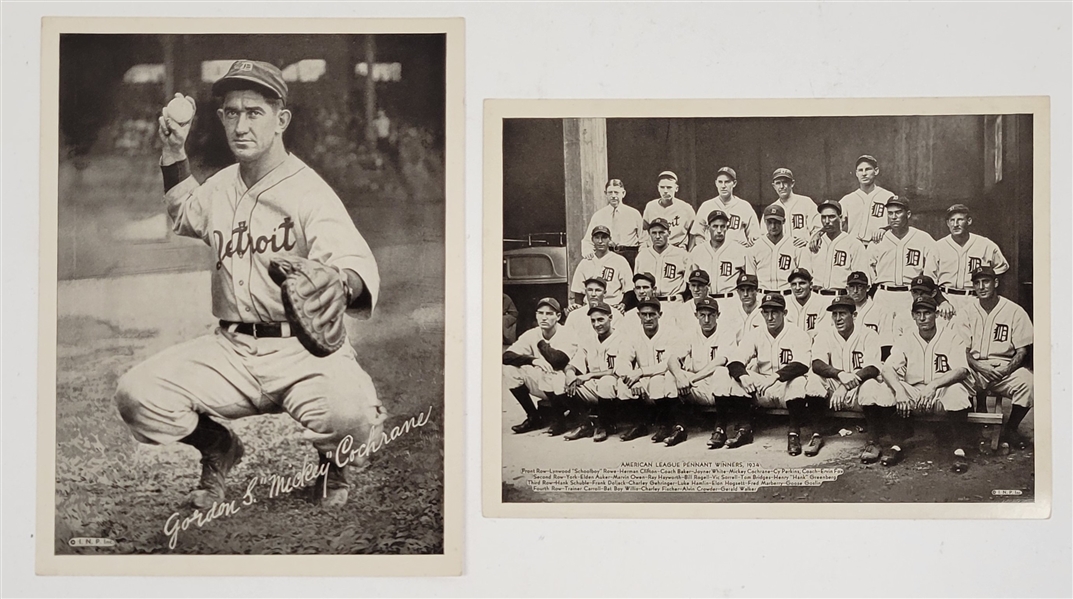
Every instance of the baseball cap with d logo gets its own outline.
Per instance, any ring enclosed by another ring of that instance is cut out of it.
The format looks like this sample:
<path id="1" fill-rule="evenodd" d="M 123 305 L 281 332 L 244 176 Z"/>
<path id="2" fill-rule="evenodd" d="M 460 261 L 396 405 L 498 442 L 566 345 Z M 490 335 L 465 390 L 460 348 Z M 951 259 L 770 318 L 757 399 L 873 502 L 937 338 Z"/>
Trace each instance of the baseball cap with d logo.
<path id="1" fill-rule="evenodd" d="M 227 73 L 213 84 L 212 91 L 215 96 L 222 96 L 231 90 L 255 88 L 263 92 L 268 92 L 266 96 L 281 99 L 286 105 L 288 93 L 288 87 L 279 68 L 267 62 L 247 60 L 237 60 L 231 66 Z"/>

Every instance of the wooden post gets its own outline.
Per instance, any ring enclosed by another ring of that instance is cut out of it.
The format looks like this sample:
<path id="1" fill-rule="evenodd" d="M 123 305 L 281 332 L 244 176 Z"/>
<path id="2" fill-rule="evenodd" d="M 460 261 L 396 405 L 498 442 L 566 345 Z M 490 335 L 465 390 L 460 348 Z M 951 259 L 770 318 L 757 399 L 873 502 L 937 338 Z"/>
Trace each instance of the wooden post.
<path id="1" fill-rule="evenodd" d="M 608 178 L 606 120 L 602 118 L 563 119 L 564 159 L 566 211 L 567 255 L 569 267 L 568 278 L 572 275 L 581 259 L 581 241 L 593 212 L 605 205 L 604 187 Z"/>
<path id="2" fill-rule="evenodd" d="M 164 103 L 168 103 L 176 91 L 176 80 L 175 59 L 174 52 L 175 36 L 166 34 L 161 37 L 163 47 L 165 76 L 164 85 Z M 191 92 L 182 92 L 188 94 Z"/>
<path id="3" fill-rule="evenodd" d="M 367 66 L 367 70 L 365 84 L 365 138 L 367 142 L 375 143 L 377 139 L 377 133 L 373 122 L 376 116 L 376 98 L 374 74 L 375 54 L 375 37 L 368 33 L 365 37 L 365 62 Z"/>

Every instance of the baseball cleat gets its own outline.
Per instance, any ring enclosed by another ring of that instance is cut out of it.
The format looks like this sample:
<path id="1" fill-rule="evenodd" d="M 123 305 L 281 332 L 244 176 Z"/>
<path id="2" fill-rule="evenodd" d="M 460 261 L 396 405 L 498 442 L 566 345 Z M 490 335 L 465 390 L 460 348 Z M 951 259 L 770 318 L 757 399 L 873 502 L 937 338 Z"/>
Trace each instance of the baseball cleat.
<path id="1" fill-rule="evenodd" d="M 955 453 L 954 460 L 952 466 L 953 472 L 958 473 L 962 473 L 966 472 L 969 468 L 969 464 L 966 457 L 957 455 Z"/>
<path id="2" fill-rule="evenodd" d="M 594 436 L 595 428 L 591 422 L 592 421 L 584 421 L 581 425 L 564 435 L 564 439 L 568 441 Z"/>
<path id="3" fill-rule="evenodd" d="M 597 425 L 594 430 L 593 437 L 593 442 L 601 442 L 606 441 L 610 434 L 614 434 L 615 432 L 614 428 L 600 425 Z"/>
<path id="4" fill-rule="evenodd" d="M 753 435 L 752 431 L 744 428 L 739 428 L 736 432 L 735 436 L 730 439 L 726 442 L 726 447 L 732 449 L 753 443 Z"/>
<path id="5" fill-rule="evenodd" d="M 876 444 L 869 442 L 860 455 L 860 460 L 862 464 L 872 464 L 879 460 L 882 456 L 882 451 Z"/>
<path id="6" fill-rule="evenodd" d="M 566 420 L 565 416 L 554 420 L 545 433 L 549 436 L 559 436 L 571 430 Z"/>
<path id="7" fill-rule="evenodd" d="M 727 435 L 721 427 L 717 427 L 713 432 L 707 444 L 709 449 L 715 449 L 722 448 L 727 442 Z"/>
<path id="8" fill-rule="evenodd" d="M 650 438 L 653 443 L 657 443 L 662 442 L 673 433 L 671 426 L 661 425 L 654 434 Z"/>
<path id="9" fill-rule="evenodd" d="M 823 446 L 824 444 L 824 438 L 815 432 L 804 449 L 804 454 L 809 457 L 815 457 Z"/>
<path id="10" fill-rule="evenodd" d="M 534 416 L 525 419 L 522 423 L 512 426 L 512 431 L 516 434 L 522 434 L 540 429 L 544 427 L 544 424 L 539 417 Z"/>
<path id="11" fill-rule="evenodd" d="M 896 449 L 892 447 L 887 454 L 882 456 L 881 464 L 886 467 L 890 467 L 896 465 L 901 462 L 904 456 L 904 450 Z"/>
<path id="12" fill-rule="evenodd" d="M 1000 440 L 1008 444 L 1010 448 L 1020 450 L 1025 450 L 1031 445 L 1031 441 L 1017 432 L 1004 433 Z"/>
<path id="13" fill-rule="evenodd" d="M 798 433 L 788 433 L 787 448 L 788 455 L 795 456 L 800 455 L 802 451 L 802 447 L 800 441 L 800 437 Z"/>
<path id="14" fill-rule="evenodd" d="M 228 445 L 223 451 L 207 450 L 202 450 L 202 472 L 198 488 L 190 494 L 188 501 L 194 508 L 208 509 L 216 502 L 224 501 L 226 494 L 226 479 L 230 472 L 241 460 L 244 454 L 244 447 L 238 436 L 228 429 Z"/>
<path id="15" fill-rule="evenodd" d="M 687 438 L 687 433 L 683 426 L 676 425 L 670 435 L 664 439 L 664 443 L 668 448 L 684 442 Z"/>
<path id="16" fill-rule="evenodd" d="M 622 441 L 630 441 L 639 438 L 648 434 L 649 430 L 646 424 L 642 423 L 631 427 L 624 432 L 620 437 Z"/>

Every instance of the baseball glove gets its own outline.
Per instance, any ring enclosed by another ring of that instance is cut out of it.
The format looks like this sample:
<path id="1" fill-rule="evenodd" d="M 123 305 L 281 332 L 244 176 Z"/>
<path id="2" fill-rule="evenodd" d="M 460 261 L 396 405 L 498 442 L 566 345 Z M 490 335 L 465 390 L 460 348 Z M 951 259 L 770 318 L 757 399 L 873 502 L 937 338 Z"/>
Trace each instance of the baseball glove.
<path id="1" fill-rule="evenodd" d="M 346 333 L 343 323 L 343 314 L 346 308 L 347 297 L 342 271 L 305 258 L 291 256 L 272 259 L 269 269 L 270 278 L 281 287 L 282 300 L 286 314 L 297 338 L 309 352 L 318 357 L 325 357 L 335 352 L 345 343 Z M 333 286 L 339 286 L 344 292 L 335 295 L 335 302 L 322 300 L 322 294 Z"/>

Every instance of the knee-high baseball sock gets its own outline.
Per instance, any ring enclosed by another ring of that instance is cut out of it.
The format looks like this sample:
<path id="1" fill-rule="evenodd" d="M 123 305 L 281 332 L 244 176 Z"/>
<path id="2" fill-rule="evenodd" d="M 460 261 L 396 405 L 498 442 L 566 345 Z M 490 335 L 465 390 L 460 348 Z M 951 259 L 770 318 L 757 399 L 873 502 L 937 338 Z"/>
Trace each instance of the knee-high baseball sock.
<path id="1" fill-rule="evenodd" d="M 754 428 L 755 405 L 751 397 L 737 397 L 735 402 L 740 420 L 739 428 L 752 432 Z"/>
<path id="2" fill-rule="evenodd" d="M 885 420 L 881 411 L 883 408 L 873 405 L 867 405 L 862 407 L 868 429 L 867 434 L 867 438 L 870 443 L 880 444 L 885 427 Z"/>
<path id="3" fill-rule="evenodd" d="M 892 446 L 903 448 L 907 441 L 912 426 L 911 417 L 907 418 L 903 418 L 897 414 L 896 406 L 879 408 L 885 431 L 889 434 Z"/>
<path id="4" fill-rule="evenodd" d="M 616 399 L 599 398 L 597 404 L 595 413 L 598 423 L 605 428 L 615 428 L 615 414 L 614 414 Z"/>
<path id="5" fill-rule="evenodd" d="M 220 424 L 204 413 L 200 413 L 197 428 L 187 436 L 178 441 L 192 446 L 203 453 L 210 452 L 220 452 L 228 450 L 231 440 L 231 433 L 227 428 Z"/>
<path id="6" fill-rule="evenodd" d="M 806 403 L 805 399 L 792 399 L 786 401 L 786 406 L 789 413 L 789 433 L 795 433 L 800 434 L 800 429 L 806 418 Z"/>
<path id="7" fill-rule="evenodd" d="M 723 397 L 716 397 L 714 403 L 715 407 L 714 418 L 714 428 L 718 428 L 726 430 L 728 417 L 734 410 L 734 398 L 725 396 Z"/>
<path id="8" fill-rule="evenodd" d="M 1004 427 L 1004 433 L 1017 433 L 1020 424 L 1027 414 L 1030 408 L 1018 405 L 1012 405 L 1010 414 L 1007 422 Z"/>
<path id="9" fill-rule="evenodd" d="M 527 418 L 533 418 L 538 417 L 537 410 L 527 387 L 523 385 L 523 386 L 511 389 L 510 391 L 526 413 Z"/>
<path id="10" fill-rule="evenodd" d="M 827 400 L 825 397 L 807 396 L 806 401 L 805 424 L 811 428 L 814 433 L 825 435 L 827 431 L 823 431 L 824 417 L 827 407 Z"/>
<path id="11" fill-rule="evenodd" d="M 964 409 L 955 411 L 950 411 L 946 412 L 947 434 L 950 442 L 955 450 L 962 449 L 968 446 L 968 422 L 967 417 L 970 410 L 968 407 Z"/>
<path id="12" fill-rule="evenodd" d="M 687 415 L 687 405 L 685 401 L 680 398 L 672 398 L 669 400 L 670 406 L 670 419 L 672 424 L 677 425 L 685 426 L 685 422 Z"/>

